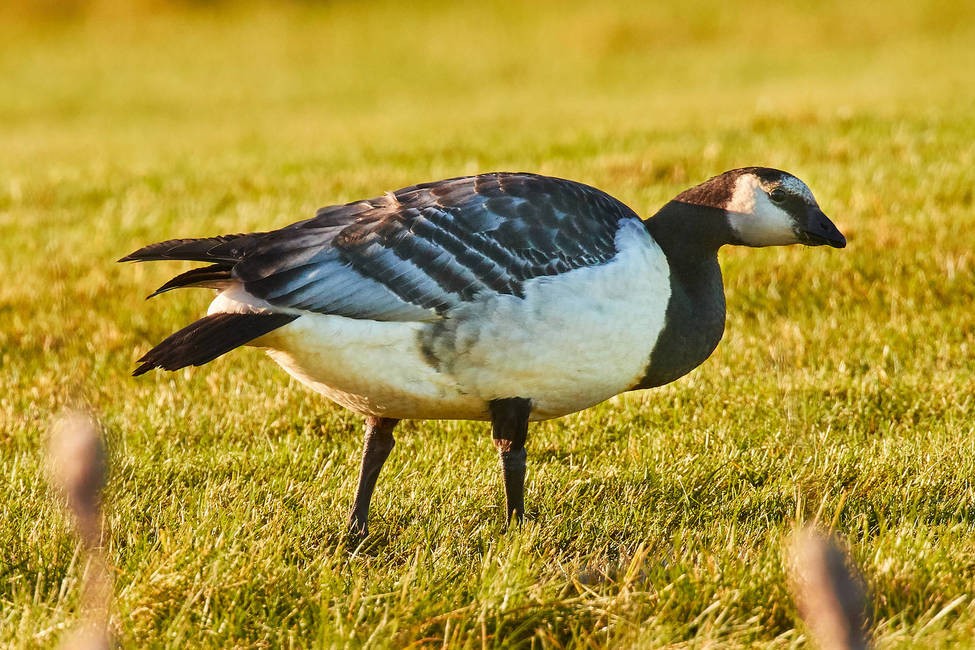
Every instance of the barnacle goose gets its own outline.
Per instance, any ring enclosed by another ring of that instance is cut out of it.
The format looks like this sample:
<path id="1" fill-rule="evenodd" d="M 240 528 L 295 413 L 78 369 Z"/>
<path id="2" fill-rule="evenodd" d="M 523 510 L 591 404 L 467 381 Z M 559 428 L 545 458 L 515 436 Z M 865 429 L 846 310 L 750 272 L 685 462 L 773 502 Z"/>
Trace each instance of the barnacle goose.
<path id="1" fill-rule="evenodd" d="M 713 352 L 725 329 L 725 298 L 717 254 L 722 245 L 764 246 L 797 244 L 845 247 L 845 238 L 820 209 L 808 187 L 793 175 L 771 168 L 749 167 L 728 171 L 678 195 L 646 221 L 607 193 L 581 183 L 526 173 L 491 173 L 415 185 L 372 199 L 319 209 L 315 217 L 274 231 L 166 241 L 139 249 L 119 261 L 190 260 L 209 264 L 174 277 L 152 295 L 180 287 L 208 287 L 219 291 L 206 316 L 165 339 L 141 358 L 136 376 L 156 367 L 168 370 L 203 364 L 243 344 L 261 347 L 295 379 L 367 419 L 359 484 L 348 524 L 352 535 L 365 536 L 370 501 L 379 473 L 394 444 L 393 429 L 400 419 L 489 419 L 501 463 L 509 519 L 523 517 L 527 422 L 555 418 L 590 407 L 621 392 L 663 385 L 689 373 Z"/>

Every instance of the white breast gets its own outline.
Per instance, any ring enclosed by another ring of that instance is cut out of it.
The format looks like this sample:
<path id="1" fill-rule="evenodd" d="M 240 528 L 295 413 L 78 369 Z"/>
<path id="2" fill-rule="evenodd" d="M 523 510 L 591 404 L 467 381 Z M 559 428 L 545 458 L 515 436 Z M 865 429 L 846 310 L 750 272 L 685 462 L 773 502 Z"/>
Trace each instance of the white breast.
<path id="1" fill-rule="evenodd" d="M 406 419 L 488 419 L 487 403 L 497 398 L 522 397 L 532 399 L 532 419 L 547 419 L 587 408 L 635 385 L 643 375 L 651 350 L 662 328 L 670 292 L 669 271 L 664 254 L 639 222 L 625 222 L 616 238 L 618 254 L 610 263 L 530 280 L 524 284 L 524 297 L 491 293 L 450 311 L 440 323 L 380 322 L 309 313 L 253 343 L 262 347 L 295 378 L 337 402 L 360 413 Z"/>

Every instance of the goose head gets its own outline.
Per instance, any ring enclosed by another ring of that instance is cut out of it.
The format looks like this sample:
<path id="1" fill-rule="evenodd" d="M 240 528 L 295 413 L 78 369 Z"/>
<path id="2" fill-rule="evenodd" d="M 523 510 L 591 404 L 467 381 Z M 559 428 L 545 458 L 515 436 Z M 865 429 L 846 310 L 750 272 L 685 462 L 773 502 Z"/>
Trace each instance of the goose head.
<path id="1" fill-rule="evenodd" d="M 730 231 L 730 243 L 754 247 L 797 244 L 812 246 L 827 245 L 836 248 L 846 247 L 846 239 L 821 209 L 807 185 L 792 174 L 776 169 L 761 167 L 749 167 L 729 171 L 708 180 L 676 197 L 677 202 L 722 210 Z"/>

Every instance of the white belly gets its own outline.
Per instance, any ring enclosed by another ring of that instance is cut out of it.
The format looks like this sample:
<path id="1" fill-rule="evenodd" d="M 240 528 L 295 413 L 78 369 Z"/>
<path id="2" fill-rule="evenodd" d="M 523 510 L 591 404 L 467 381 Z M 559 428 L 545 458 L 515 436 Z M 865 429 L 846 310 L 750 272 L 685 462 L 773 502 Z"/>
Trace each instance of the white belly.
<path id="1" fill-rule="evenodd" d="M 496 398 L 521 397 L 532 400 L 532 420 L 553 418 L 587 408 L 632 387 L 642 378 L 655 342 L 663 326 L 669 294 L 669 271 L 663 254 L 642 228 L 622 231 L 617 240 L 621 253 L 608 264 L 535 279 L 524 284 L 524 298 L 493 293 L 448 312 L 446 320 L 433 322 L 381 322 L 309 313 L 255 341 L 295 378 L 338 403 L 362 414 L 405 419 L 489 419 L 488 403 Z"/>
<path id="2" fill-rule="evenodd" d="M 385 322 L 356 320 L 338 316 L 310 314 L 305 316 L 257 340 L 254 344 L 266 348 L 269 355 L 297 380 L 341 405 L 361 414 L 404 419 L 485 419 L 489 417 L 485 401 L 465 391 L 453 377 L 438 371 L 423 360 L 418 341 L 418 332 L 429 324 L 410 322 Z"/>

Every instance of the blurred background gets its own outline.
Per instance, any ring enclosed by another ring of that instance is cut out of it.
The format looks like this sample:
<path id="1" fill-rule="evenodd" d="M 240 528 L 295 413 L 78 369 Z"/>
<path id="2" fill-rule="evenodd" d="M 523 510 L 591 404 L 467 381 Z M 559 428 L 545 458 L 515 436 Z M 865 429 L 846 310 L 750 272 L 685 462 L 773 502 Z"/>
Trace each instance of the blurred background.
<path id="1" fill-rule="evenodd" d="M 787 3 L 694 1 L 678 3 L 606 2 L 291 2 L 37 1 L 12 0 L 3 4 L 0 100 L 7 178 L 24 182 L 31 170 L 22 164 L 48 153 L 69 167 L 121 166 L 150 173 L 155 165 L 205 155 L 205 166 L 273 158 L 277 164 L 317 162 L 349 172 L 365 163 L 393 168 L 423 160 L 429 177 L 506 166 L 554 169 L 557 158 L 585 154 L 587 169 L 615 169 L 629 183 L 650 173 L 680 175 L 688 166 L 720 160 L 800 166 L 808 154 L 818 161 L 870 154 L 851 150 L 844 139 L 850 125 L 817 140 L 814 132 L 757 160 L 747 154 L 771 144 L 784 124 L 845 125 L 870 116 L 888 121 L 883 140 L 911 137 L 892 120 L 907 114 L 915 120 L 951 118 L 972 109 L 973 9 L 965 2 L 895 0 L 880 9 L 872 2 Z"/>

